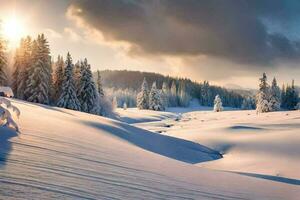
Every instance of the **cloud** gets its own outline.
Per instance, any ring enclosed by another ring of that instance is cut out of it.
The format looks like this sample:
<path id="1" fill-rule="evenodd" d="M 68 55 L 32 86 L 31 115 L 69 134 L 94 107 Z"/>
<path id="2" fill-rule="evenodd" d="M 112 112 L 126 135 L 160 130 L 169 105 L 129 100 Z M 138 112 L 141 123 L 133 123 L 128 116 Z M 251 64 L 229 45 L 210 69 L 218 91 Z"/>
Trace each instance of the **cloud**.
<path id="1" fill-rule="evenodd" d="M 61 34 L 58 32 L 52 29 L 48 28 L 44 30 L 44 31 L 48 37 L 49 35 L 50 38 L 54 38 L 59 39 L 63 37 L 62 34 Z"/>
<path id="2" fill-rule="evenodd" d="M 225 1 L 213 0 L 208 1 L 196 0 L 155 0 L 149 1 L 127 0 L 100 0 L 98 1 L 75 1 L 68 9 L 68 16 L 89 27 L 97 30 L 101 32 L 105 40 L 115 42 L 126 42 L 130 44 L 130 52 L 133 54 L 144 54 L 178 56 L 194 56 L 205 55 L 228 60 L 236 63 L 256 65 L 270 65 L 276 61 L 289 60 L 296 60 L 300 57 L 299 42 L 293 40 L 283 33 L 271 31 L 265 22 L 267 21 L 274 24 L 283 25 L 300 18 L 296 8 L 300 8 L 300 1 L 286 1 L 254 0 L 250 1 L 242 0 L 238 1 L 232 0 Z"/>
<path id="3" fill-rule="evenodd" d="M 67 27 L 65 27 L 64 29 L 64 33 L 67 35 L 67 38 L 74 42 L 77 42 L 82 40 L 82 37 L 71 28 Z"/>

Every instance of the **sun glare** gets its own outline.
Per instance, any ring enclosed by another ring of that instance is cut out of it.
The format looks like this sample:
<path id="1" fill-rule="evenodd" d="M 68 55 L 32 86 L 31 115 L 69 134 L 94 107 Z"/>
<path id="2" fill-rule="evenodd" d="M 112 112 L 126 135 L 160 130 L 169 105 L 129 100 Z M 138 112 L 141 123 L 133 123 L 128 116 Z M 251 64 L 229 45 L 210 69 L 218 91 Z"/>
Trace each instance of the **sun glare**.
<path id="1" fill-rule="evenodd" d="M 15 17 L 11 17 L 13 18 L 10 18 L 3 20 L 2 25 L 3 36 L 8 40 L 9 44 L 9 46 L 16 46 L 21 38 L 22 37 L 25 35 L 25 29 L 23 24 L 22 21 Z"/>

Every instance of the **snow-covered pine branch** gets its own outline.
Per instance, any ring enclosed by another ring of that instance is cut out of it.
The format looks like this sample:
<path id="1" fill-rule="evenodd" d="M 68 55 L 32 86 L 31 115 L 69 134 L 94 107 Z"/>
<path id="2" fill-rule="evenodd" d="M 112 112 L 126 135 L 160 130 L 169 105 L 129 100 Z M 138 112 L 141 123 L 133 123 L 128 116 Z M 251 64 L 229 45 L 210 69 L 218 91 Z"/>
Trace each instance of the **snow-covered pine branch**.
<path id="1" fill-rule="evenodd" d="M 16 106 L 12 105 L 10 101 L 7 99 L 3 97 L 0 97 L 0 126 L 7 126 L 7 127 L 11 126 L 17 130 L 15 131 L 19 131 L 18 125 L 17 124 L 14 120 L 11 113 L 10 113 L 9 109 L 11 109 L 16 115 L 18 118 L 20 115 L 20 111 Z"/>

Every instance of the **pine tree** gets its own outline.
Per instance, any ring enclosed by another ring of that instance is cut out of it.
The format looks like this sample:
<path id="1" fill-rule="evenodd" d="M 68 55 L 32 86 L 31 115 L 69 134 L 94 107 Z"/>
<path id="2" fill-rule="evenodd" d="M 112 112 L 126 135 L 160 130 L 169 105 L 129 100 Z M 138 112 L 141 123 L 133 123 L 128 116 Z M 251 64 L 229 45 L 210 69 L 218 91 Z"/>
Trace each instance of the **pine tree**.
<path id="1" fill-rule="evenodd" d="M 156 86 L 156 82 L 153 82 L 151 90 L 149 96 L 149 109 L 157 111 L 159 111 L 163 110 L 163 108 L 162 101 L 160 97 L 160 93 Z"/>
<path id="2" fill-rule="evenodd" d="M 119 108 L 118 107 L 118 103 L 116 95 L 115 97 L 114 95 L 112 103 L 113 109 Z"/>
<path id="3" fill-rule="evenodd" d="M 287 86 L 286 89 L 286 109 L 290 110 L 294 110 L 297 105 L 297 104 L 299 101 L 299 96 L 298 91 L 297 93 L 294 83 L 294 79 L 291 86 Z"/>
<path id="4" fill-rule="evenodd" d="M 222 102 L 222 101 L 219 95 L 217 95 L 215 96 L 214 105 L 214 110 L 215 112 L 219 112 L 223 111 Z"/>
<path id="5" fill-rule="evenodd" d="M 140 109 L 148 109 L 149 107 L 149 95 L 148 84 L 146 80 L 146 78 L 144 78 L 141 88 L 141 91 L 138 93 L 137 98 L 137 107 Z"/>
<path id="6" fill-rule="evenodd" d="M 256 109 L 257 113 L 269 112 L 269 103 L 268 98 L 269 100 L 269 93 L 268 95 L 269 89 L 269 87 L 267 81 L 267 77 L 265 73 L 263 73 L 263 77 L 261 79 L 260 77 L 259 91 L 256 97 Z"/>
<path id="7" fill-rule="evenodd" d="M 17 98 L 21 99 L 25 99 L 25 95 L 24 92 L 27 87 L 28 74 L 29 68 L 31 64 L 31 60 L 32 42 L 31 37 L 27 36 L 25 39 L 21 39 L 20 46 L 17 50 L 16 52 L 15 59 L 14 68 L 12 76 L 12 88 L 14 92 L 14 96 Z"/>
<path id="8" fill-rule="evenodd" d="M 174 80 L 171 85 L 170 94 L 170 105 L 175 107 L 178 106 L 178 99 L 177 88 L 176 83 Z"/>
<path id="9" fill-rule="evenodd" d="M 78 99 L 81 105 L 81 111 L 89 113 L 98 114 L 100 114 L 99 109 L 100 111 L 100 104 L 98 90 L 97 92 L 96 86 L 93 80 L 92 74 L 90 66 L 87 61 L 87 59 L 85 59 L 81 64 L 81 68 L 82 70 L 79 79 L 79 90 L 77 94 Z"/>
<path id="10" fill-rule="evenodd" d="M 163 82 L 161 92 L 161 97 L 163 108 L 164 111 L 169 105 L 169 94 L 170 92 L 168 86 L 166 82 Z"/>
<path id="11" fill-rule="evenodd" d="M 250 110 L 255 108 L 255 103 L 254 99 L 248 96 L 249 97 L 244 98 L 242 104 L 241 108 L 244 110 Z"/>
<path id="12" fill-rule="evenodd" d="M 80 110 L 80 103 L 76 95 L 75 85 L 74 80 L 73 73 L 74 67 L 70 53 L 68 53 L 67 56 L 65 63 L 64 75 L 64 79 L 62 85 L 62 92 L 58 101 L 57 106 L 60 107 L 76 110 Z"/>
<path id="13" fill-rule="evenodd" d="M 60 97 L 64 75 L 64 62 L 63 57 L 59 55 L 55 64 L 55 71 L 53 77 L 53 86 L 54 90 L 53 99 L 56 103 L 57 102 L 59 97 Z"/>
<path id="14" fill-rule="evenodd" d="M 184 83 L 182 82 L 181 81 L 179 92 L 180 90 L 179 97 L 180 106 L 187 107 L 189 105 L 190 99 L 190 98 L 186 91 L 186 87 Z"/>
<path id="15" fill-rule="evenodd" d="M 283 85 L 281 91 L 281 108 L 285 108 L 285 110 L 287 105 L 286 100 L 286 88 L 284 84 Z"/>
<path id="16" fill-rule="evenodd" d="M 104 92 L 102 84 L 101 75 L 99 70 L 97 70 L 97 89 L 100 96 L 100 98 L 104 96 Z"/>
<path id="17" fill-rule="evenodd" d="M 46 39 L 43 34 L 37 36 L 37 40 L 33 42 L 31 57 L 31 65 L 28 69 L 28 78 L 26 83 L 25 96 L 26 100 L 32 102 L 40 103 L 45 104 L 49 104 L 50 100 L 50 92 L 52 80 L 51 78 L 52 68 L 51 62 L 50 51 L 48 43 Z"/>
<path id="18" fill-rule="evenodd" d="M 272 85 L 270 89 L 269 106 L 269 110 L 272 111 L 276 111 L 280 110 L 280 99 L 281 95 L 280 93 L 280 89 L 277 84 L 276 78 L 274 76 L 272 83 Z"/>
<path id="19" fill-rule="evenodd" d="M 8 63 L 7 63 L 6 46 L 6 42 L 2 37 L 2 35 L 0 35 L 0 86 L 6 86 L 8 85 L 7 68 Z M 1 29 L 0 31 L 1 33 Z"/>

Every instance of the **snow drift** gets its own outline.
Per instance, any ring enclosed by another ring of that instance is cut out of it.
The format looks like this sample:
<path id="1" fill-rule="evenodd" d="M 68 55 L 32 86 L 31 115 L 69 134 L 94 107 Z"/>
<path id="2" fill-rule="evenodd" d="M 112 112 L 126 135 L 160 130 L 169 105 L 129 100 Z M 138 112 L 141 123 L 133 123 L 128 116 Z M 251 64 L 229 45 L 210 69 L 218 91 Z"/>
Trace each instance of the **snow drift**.
<path id="1" fill-rule="evenodd" d="M 293 185 L 263 180 L 231 173 L 203 169 L 185 162 L 181 162 L 177 156 L 186 153 L 184 160 L 191 155 L 200 156 L 209 155 L 213 151 L 195 143 L 170 137 L 160 136 L 131 126 L 126 124 L 89 114 L 19 101 L 13 101 L 15 105 L 20 108 L 22 115 L 18 121 L 21 133 L 17 136 L 15 132 L 5 128 L 0 128 L 0 186 L 0 199 L 148 199 L 280 199 L 296 199 L 300 195 L 299 188 Z M 168 148 L 173 149 L 168 154 Z"/>

